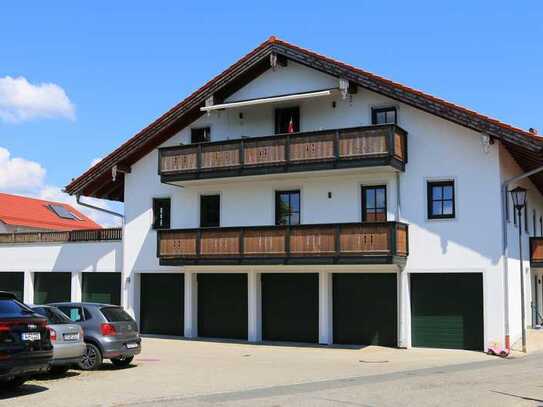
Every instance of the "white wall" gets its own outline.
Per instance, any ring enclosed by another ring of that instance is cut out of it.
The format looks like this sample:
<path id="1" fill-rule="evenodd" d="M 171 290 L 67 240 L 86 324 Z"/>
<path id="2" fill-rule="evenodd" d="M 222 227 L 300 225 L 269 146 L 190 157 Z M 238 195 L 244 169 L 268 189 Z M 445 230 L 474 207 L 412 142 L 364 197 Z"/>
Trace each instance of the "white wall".
<path id="1" fill-rule="evenodd" d="M 301 131 L 355 126 L 371 124 L 371 106 L 395 105 L 399 113 L 399 125 L 408 131 L 409 164 L 400 178 L 401 200 L 401 220 L 409 223 L 409 237 L 410 253 L 404 273 L 453 272 L 483 273 L 484 286 L 485 343 L 503 342 L 503 284 L 501 260 L 500 185 L 502 180 L 503 164 L 499 143 L 490 146 L 488 151 L 484 150 L 478 133 L 363 89 L 343 101 L 339 96 L 300 101 Z M 296 188 L 302 189 L 302 223 L 352 222 L 360 220 L 360 185 L 387 183 L 389 220 L 395 219 L 395 176 L 390 170 L 363 169 L 347 172 L 319 173 L 278 176 L 272 178 L 236 179 L 188 183 L 182 188 L 161 184 L 156 171 L 158 156 L 156 149 L 133 165 L 125 181 L 125 201 L 124 269 L 125 277 L 134 273 L 164 271 L 182 271 L 181 267 L 160 267 L 156 255 L 156 233 L 151 229 L 153 197 L 172 197 L 172 228 L 197 227 L 199 222 L 199 194 L 217 192 L 221 194 L 221 226 L 274 224 L 274 190 Z M 190 127 L 211 126 L 212 141 L 233 138 L 273 135 L 273 109 L 279 105 L 263 105 L 205 115 L 163 144 L 190 143 Z M 267 72 L 228 99 L 234 100 L 337 87 L 337 79 L 290 62 L 286 68 Z M 456 218 L 452 220 L 428 220 L 426 212 L 426 181 L 453 178 L 456 186 Z M 407 344 L 410 340 L 409 295 L 408 280 L 404 276 L 402 286 L 402 312 L 405 317 L 404 335 Z M 128 308 L 138 309 L 137 294 L 125 287 Z M 336 109 L 332 108 L 332 100 L 337 102 Z M 243 119 L 239 119 L 239 112 L 243 112 Z M 332 191 L 332 200 L 326 195 Z"/>

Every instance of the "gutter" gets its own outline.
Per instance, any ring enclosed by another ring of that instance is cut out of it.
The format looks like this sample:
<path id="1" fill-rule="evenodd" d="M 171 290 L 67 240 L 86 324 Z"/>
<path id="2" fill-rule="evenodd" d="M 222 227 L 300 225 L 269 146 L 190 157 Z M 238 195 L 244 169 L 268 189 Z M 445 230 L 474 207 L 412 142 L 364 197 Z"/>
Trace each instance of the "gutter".
<path id="1" fill-rule="evenodd" d="M 510 178 L 502 183 L 502 197 L 501 201 L 502 213 L 502 228 L 503 244 L 502 255 L 504 263 L 503 267 L 504 271 L 503 275 L 504 283 L 504 319 L 505 341 L 505 347 L 508 352 L 511 350 L 510 326 L 509 321 L 510 317 L 509 306 L 509 290 L 508 269 L 509 249 L 508 244 L 507 225 L 509 221 L 509 216 L 508 193 L 510 184 L 521 180 L 543 171 L 543 166 L 541 166 L 523 174 Z M 518 227 L 521 227 L 520 222 Z"/>
<path id="2" fill-rule="evenodd" d="M 124 215 L 119 213 L 96 206 L 86 203 L 85 203 L 80 200 L 81 196 L 80 194 L 76 195 L 76 203 L 80 205 L 86 207 L 112 215 L 120 218 L 123 219 L 123 224 L 124 222 Z"/>

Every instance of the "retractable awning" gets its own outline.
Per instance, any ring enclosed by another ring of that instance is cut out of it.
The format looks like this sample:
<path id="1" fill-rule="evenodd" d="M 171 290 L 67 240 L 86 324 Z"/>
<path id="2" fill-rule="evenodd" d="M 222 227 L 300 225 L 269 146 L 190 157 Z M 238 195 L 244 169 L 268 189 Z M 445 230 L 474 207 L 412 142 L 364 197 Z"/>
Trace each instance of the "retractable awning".
<path id="1" fill-rule="evenodd" d="M 263 104 L 305 99 L 327 96 L 336 94 L 340 91 L 336 88 L 316 91 L 275 96 L 260 98 L 250 99 L 226 103 L 206 106 L 200 108 L 201 111 L 208 112 L 218 110 L 222 110 Z"/>

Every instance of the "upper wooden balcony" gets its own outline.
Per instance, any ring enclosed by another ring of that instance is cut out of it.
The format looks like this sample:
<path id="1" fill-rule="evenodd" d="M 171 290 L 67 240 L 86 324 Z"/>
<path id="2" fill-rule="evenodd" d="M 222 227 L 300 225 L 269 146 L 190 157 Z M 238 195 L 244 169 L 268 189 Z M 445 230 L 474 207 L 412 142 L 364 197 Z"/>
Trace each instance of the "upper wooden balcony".
<path id="1" fill-rule="evenodd" d="M 531 267 L 543 268 L 543 237 L 530 237 L 530 257 Z"/>
<path id="2" fill-rule="evenodd" d="M 403 264 L 408 256 L 408 225 L 396 222 L 384 222 L 380 223 L 350 223 L 314 225 L 231 227 L 165 230 L 157 231 L 157 254 L 161 265 L 227 264 Z"/>
<path id="3" fill-rule="evenodd" d="M 159 148 L 159 172 L 162 182 L 169 182 L 282 173 L 377 166 L 390 166 L 404 172 L 407 161 L 407 132 L 395 125 L 391 124 L 287 134 L 203 143 Z"/>

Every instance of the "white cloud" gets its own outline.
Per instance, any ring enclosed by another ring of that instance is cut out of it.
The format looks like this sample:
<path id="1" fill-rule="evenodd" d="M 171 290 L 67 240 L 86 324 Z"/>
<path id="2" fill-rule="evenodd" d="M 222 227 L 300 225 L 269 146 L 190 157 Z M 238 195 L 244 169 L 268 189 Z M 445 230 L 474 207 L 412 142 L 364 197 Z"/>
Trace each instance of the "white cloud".
<path id="1" fill-rule="evenodd" d="M 0 147 L 0 190 L 8 190 L 16 192 L 20 192 L 31 191 L 41 187 L 44 182 L 46 171 L 39 163 L 27 160 L 23 158 L 15 157 L 11 157 L 10 153 L 7 149 Z"/>
<path id="2" fill-rule="evenodd" d="M 102 158 L 100 157 L 93 159 L 90 164 L 90 167 L 92 167 L 96 165 L 97 164 L 102 161 Z"/>
<path id="3" fill-rule="evenodd" d="M 15 123 L 21 122 L 37 118 L 63 118 L 75 120 L 75 107 L 66 94 L 63 88 L 58 85 L 51 83 L 45 83 L 33 84 L 23 77 L 15 77 L 6 76 L 0 78 L 0 119 L 6 122 Z"/>
<path id="4" fill-rule="evenodd" d="M 107 227 L 115 227 L 121 225 L 121 219 L 117 217 L 92 209 L 78 205 L 75 197 L 64 193 L 60 187 L 45 183 L 46 170 L 39 163 L 22 158 L 16 157 L 11 157 L 10 152 L 6 149 L 0 146 L 0 192 L 18 194 L 48 200 L 68 203 L 101 225 Z M 122 213 L 123 209 L 122 204 L 118 204 L 93 198 L 83 198 L 87 203 L 107 209 Z"/>

